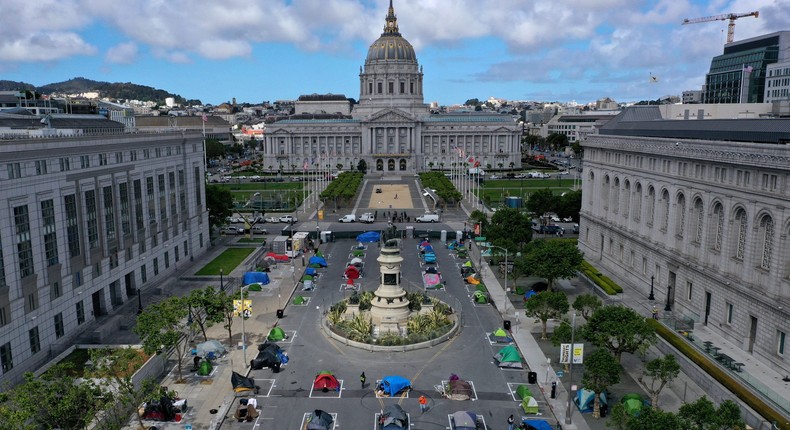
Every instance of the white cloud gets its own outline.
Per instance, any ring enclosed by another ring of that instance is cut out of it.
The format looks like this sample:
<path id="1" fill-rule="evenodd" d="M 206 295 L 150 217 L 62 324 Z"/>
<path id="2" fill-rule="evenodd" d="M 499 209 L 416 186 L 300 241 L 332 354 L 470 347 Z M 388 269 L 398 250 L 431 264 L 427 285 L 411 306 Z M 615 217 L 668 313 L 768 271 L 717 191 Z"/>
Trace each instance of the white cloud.
<path id="1" fill-rule="evenodd" d="M 44 33 L 37 32 L 33 33 L 27 33 L 20 37 L 0 41 L 0 60 L 11 62 L 49 62 L 79 55 L 92 55 L 96 53 L 97 49 L 83 40 L 79 35 L 69 32 L 50 32 Z"/>
<path id="2" fill-rule="evenodd" d="M 123 64 L 130 64 L 136 61 L 139 53 L 137 44 L 133 42 L 127 42 L 115 46 L 109 49 L 105 55 L 105 60 L 110 63 Z"/>

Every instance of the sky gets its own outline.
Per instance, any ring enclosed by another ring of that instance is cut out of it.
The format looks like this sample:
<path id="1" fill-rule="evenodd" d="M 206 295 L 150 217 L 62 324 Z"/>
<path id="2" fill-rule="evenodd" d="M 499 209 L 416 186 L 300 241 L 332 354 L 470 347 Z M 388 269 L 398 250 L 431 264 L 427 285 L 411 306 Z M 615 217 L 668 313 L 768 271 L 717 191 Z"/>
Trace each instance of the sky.
<path id="1" fill-rule="evenodd" d="M 359 74 L 370 44 L 380 36 L 390 0 L 137 0 L 129 1 L 87 0 L 1 0 L 0 5 L 0 79 L 26 82 L 38 86 L 78 77 L 111 82 L 134 82 L 214 105 L 228 101 L 256 103 L 297 98 L 302 94 L 338 94 L 359 98 Z M 589 103 L 607 96 L 619 102 L 650 100 L 700 88 L 713 56 L 722 54 L 727 32 L 727 20 L 681 25 L 684 19 L 758 11 L 760 16 L 736 19 L 735 41 L 790 28 L 790 0 L 392 0 L 401 33 L 415 48 L 419 64 L 423 67 L 425 103 L 460 104 L 471 98 Z"/>

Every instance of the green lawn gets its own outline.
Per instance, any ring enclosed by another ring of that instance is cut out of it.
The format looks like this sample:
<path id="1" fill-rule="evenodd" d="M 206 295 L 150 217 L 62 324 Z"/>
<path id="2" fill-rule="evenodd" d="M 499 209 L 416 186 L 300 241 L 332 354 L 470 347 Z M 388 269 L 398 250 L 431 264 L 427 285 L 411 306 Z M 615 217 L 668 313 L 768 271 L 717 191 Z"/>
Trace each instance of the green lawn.
<path id="1" fill-rule="evenodd" d="M 235 184 L 231 183 L 219 184 L 210 184 L 233 191 L 251 191 L 274 190 L 302 190 L 303 186 L 303 182 L 254 182 L 252 183 L 243 183 Z"/>
<path id="2" fill-rule="evenodd" d="M 244 243 L 261 244 L 265 242 L 265 238 L 249 238 L 245 237 L 237 240 L 237 243 Z"/>
<path id="3" fill-rule="evenodd" d="M 196 275 L 211 276 L 215 276 L 220 274 L 220 269 L 222 269 L 224 274 L 229 274 L 246 258 L 253 252 L 255 251 L 255 248 L 229 248 L 197 272 Z"/>
<path id="4" fill-rule="evenodd" d="M 535 191 L 545 189 L 551 190 L 554 195 L 560 195 L 565 192 L 573 190 L 574 180 L 568 179 L 546 178 L 548 179 L 500 180 L 488 180 L 482 185 L 480 194 L 484 200 L 495 206 L 498 204 L 504 203 L 505 197 L 521 197 L 528 200 L 530 194 Z M 576 180 L 576 185 L 580 187 L 580 182 Z"/>

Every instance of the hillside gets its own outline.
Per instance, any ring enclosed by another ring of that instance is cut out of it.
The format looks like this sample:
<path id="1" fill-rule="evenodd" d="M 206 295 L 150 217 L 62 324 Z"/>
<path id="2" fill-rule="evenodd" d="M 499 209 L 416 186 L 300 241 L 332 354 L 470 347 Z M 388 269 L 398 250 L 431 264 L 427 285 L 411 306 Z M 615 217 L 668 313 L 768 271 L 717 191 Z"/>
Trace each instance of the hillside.
<path id="1" fill-rule="evenodd" d="M 65 93 L 69 94 L 98 91 L 102 98 L 119 99 L 130 99 L 146 101 L 153 101 L 159 104 L 164 104 L 166 98 L 173 97 L 178 104 L 201 104 L 199 100 L 188 100 L 179 95 L 151 87 L 132 83 L 115 83 L 96 81 L 81 77 L 77 77 L 64 82 L 53 83 L 37 87 L 23 82 L 5 81 L 0 81 L 0 90 L 34 90 L 40 94 Z"/>

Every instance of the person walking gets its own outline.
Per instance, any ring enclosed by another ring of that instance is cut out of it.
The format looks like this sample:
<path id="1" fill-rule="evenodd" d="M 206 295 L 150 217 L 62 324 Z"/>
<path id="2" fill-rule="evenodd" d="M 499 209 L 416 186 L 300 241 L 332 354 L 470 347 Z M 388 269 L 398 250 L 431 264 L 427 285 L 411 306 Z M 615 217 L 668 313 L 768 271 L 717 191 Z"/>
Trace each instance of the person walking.
<path id="1" fill-rule="evenodd" d="M 364 372 L 362 372 L 360 376 L 361 388 L 363 388 L 364 390 L 366 380 L 366 376 Z"/>
<path id="2" fill-rule="evenodd" d="M 420 409 L 421 413 L 424 413 L 426 411 L 427 407 L 427 398 L 423 395 L 421 395 L 418 400 L 419 401 Z"/>
<path id="3" fill-rule="evenodd" d="M 508 430 L 514 430 L 514 424 L 515 420 L 513 415 L 512 414 L 508 417 L 507 421 L 508 425 Z"/>

